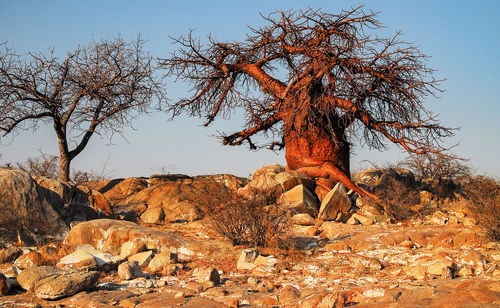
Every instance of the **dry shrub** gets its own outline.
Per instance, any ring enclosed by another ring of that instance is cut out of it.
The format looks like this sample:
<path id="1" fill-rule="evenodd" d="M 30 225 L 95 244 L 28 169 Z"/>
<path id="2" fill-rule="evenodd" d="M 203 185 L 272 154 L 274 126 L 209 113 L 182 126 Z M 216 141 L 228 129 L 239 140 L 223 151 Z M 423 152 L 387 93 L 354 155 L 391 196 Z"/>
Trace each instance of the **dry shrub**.
<path id="1" fill-rule="evenodd" d="M 33 176 L 41 177 L 45 177 L 54 179 L 58 178 L 59 167 L 58 160 L 59 162 L 58 156 L 49 154 L 39 151 L 40 155 L 34 157 L 30 157 L 24 162 L 20 162 L 16 163 L 19 169 L 27 172 Z"/>
<path id="2" fill-rule="evenodd" d="M 35 177 L 44 177 L 54 179 L 59 179 L 59 156 L 48 154 L 40 150 L 38 156 L 29 157 L 23 162 L 17 162 L 16 164 L 19 169 L 24 171 Z M 78 185 L 85 182 L 96 181 L 102 181 L 109 180 L 111 176 L 109 174 L 106 170 L 108 165 L 109 157 L 108 157 L 103 166 L 102 170 L 99 172 L 92 170 L 88 172 L 86 171 L 72 169 L 71 181 Z M 12 168 L 13 164 L 11 163 L 5 163 L 3 167 Z"/>
<path id="3" fill-rule="evenodd" d="M 448 157 L 432 153 L 427 153 L 425 154 L 413 154 L 400 164 L 404 167 L 408 169 L 418 178 L 422 180 L 427 179 L 431 179 L 434 181 L 438 181 L 445 178 L 452 180 L 461 178 L 470 175 L 470 168 L 464 164 L 465 159 L 458 158 L 453 156 Z"/>
<path id="4" fill-rule="evenodd" d="M 405 220 L 413 218 L 415 214 L 411 209 L 412 206 L 419 204 L 420 200 L 419 192 L 414 188 L 405 186 L 401 182 L 391 178 L 384 182 L 385 185 L 377 187 L 375 192 L 388 206 L 387 213 L 396 220 Z"/>
<path id="5" fill-rule="evenodd" d="M 463 187 L 468 200 L 469 207 L 476 220 L 485 231 L 488 237 L 493 240 L 500 241 L 500 181 L 486 176 L 472 176 L 465 180 L 464 180 Z"/>
<path id="6" fill-rule="evenodd" d="M 225 238 L 231 241 L 233 245 L 239 245 L 268 246 L 275 240 L 277 236 L 287 229 L 289 223 L 286 215 L 282 215 L 275 204 L 274 198 L 261 194 L 257 194 L 253 199 L 247 199 L 240 196 L 233 196 L 230 200 L 211 207 L 206 212 L 210 227 L 216 232 Z"/>

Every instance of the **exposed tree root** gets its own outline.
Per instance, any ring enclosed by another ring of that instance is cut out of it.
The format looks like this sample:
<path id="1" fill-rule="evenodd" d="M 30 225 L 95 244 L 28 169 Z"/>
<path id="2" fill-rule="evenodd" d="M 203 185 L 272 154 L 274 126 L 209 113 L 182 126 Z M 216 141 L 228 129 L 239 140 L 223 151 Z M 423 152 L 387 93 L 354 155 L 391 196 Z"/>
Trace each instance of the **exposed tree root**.
<path id="1" fill-rule="evenodd" d="M 347 189 L 351 189 L 360 195 L 360 196 L 369 198 L 376 202 L 385 207 L 385 205 L 380 198 L 364 189 L 352 181 L 348 175 L 343 172 L 332 163 L 327 161 L 320 164 L 322 165 L 314 166 L 302 167 L 294 171 L 303 172 L 314 178 L 327 178 L 332 180 L 332 186 L 334 181 L 338 181 L 342 183 Z M 334 187 L 326 187 L 325 188 L 331 189 Z M 323 185 L 319 184 L 324 187 L 324 183 Z"/>

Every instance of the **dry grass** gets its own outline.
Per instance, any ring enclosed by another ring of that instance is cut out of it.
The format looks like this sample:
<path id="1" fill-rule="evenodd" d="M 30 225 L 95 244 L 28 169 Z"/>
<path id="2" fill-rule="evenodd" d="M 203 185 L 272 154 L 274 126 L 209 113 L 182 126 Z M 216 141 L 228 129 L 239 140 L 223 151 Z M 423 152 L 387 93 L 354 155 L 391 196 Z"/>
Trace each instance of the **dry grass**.
<path id="1" fill-rule="evenodd" d="M 275 242 L 277 237 L 285 231 L 289 225 L 289 221 L 286 215 L 280 212 L 275 205 L 274 198 L 260 194 L 252 199 L 248 199 L 238 196 L 234 196 L 228 201 L 213 205 L 206 212 L 208 227 L 213 229 L 218 234 L 231 241 L 234 246 L 239 245 L 268 246 Z"/>

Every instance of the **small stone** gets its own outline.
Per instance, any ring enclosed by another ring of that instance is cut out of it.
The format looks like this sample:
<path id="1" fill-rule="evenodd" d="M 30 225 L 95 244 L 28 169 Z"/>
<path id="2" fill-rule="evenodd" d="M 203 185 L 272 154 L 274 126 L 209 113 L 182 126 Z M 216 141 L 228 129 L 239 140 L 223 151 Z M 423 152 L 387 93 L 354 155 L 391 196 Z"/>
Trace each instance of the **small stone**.
<path id="1" fill-rule="evenodd" d="M 448 219 L 448 216 L 442 212 L 440 211 L 436 211 L 431 217 L 431 222 L 436 225 L 445 225 Z"/>
<path id="2" fill-rule="evenodd" d="M 184 298 L 186 295 L 186 293 L 182 291 L 180 291 L 176 293 L 174 297 L 175 298 Z"/>
<path id="3" fill-rule="evenodd" d="M 231 299 L 229 304 L 228 305 L 229 307 L 234 308 L 240 307 L 239 300 L 240 299 L 235 298 L 233 299 Z"/>
<path id="4" fill-rule="evenodd" d="M 261 265 L 256 267 L 251 271 L 252 275 L 259 276 L 257 277 L 269 276 L 275 274 L 277 271 L 275 267 Z"/>
<path id="5" fill-rule="evenodd" d="M 299 300 L 301 294 L 299 290 L 295 287 L 291 285 L 286 285 L 280 290 L 279 295 L 279 301 L 280 305 L 289 305 L 293 304 L 297 301 Z"/>
<path id="6" fill-rule="evenodd" d="M 261 255 L 260 255 L 255 259 L 254 264 L 258 266 L 260 265 L 269 266 L 275 266 L 278 262 L 278 261 L 275 257 L 271 256 L 266 257 Z"/>
<path id="7" fill-rule="evenodd" d="M 67 255 L 60 260 L 57 264 L 57 267 L 64 267 L 66 266 L 75 268 L 92 267 L 96 267 L 98 266 L 97 262 L 94 257 L 94 256 L 86 252 L 79 250 Z"/>
<path id="8" fill-rule="evenodd" d="M 301 184 L 294 187 L 288 191 L 282 194 L 278 200 L 278 204 L 282 205 L 292 212 L 292 214 L 299 213 L 308 213 L 313 215 L 317 215 L 319 206 L 318 205 L 316 199 L 313 195 L 305 186 Z"/>
<path id="9" fill-rule="evenodd" d="M 92 246 L 88 244 L 81 244 L 76 247 L 77 251 L 82 251 L 92 255 L 100 268 L 108 269 L 113 266 L 116 270 L 116 261 L 115 257 L 111 254 L 107 252 L 101 251 L 96 249 Z"/>
<path id="10" fill-rule="evenodd" d="M 401 242 L 400 241 L 399 246 L 408 248 L 412 248 L 414 245 L 414 243 L 410 240 L 405 240 Z"/>
<path id="11" fill-rule="evenodd" d="M 472 267 L 465 265 L 465 266 L 461 268 L 458 272 L 458 276 L 463 277 L 469 277 L 474 276 L 474 272 L 472 271 Z"/>
<path id="12" fill-rule="evenodd" d="M 407 266 L 403 267 L 403 272 L 408 276 L 415 279 L 420 280 L 424 280 L 426 277 L 424 268 L 421 266 Z"/>
<path id="13" fill-rule="evenodd" d="M 498 268 L 494 270 L 492 274 L 492 278 L 495 279 L 500 279 L 500 268 Z"/>
<path id="14" fill-rule="evenodd" d="M 310 214 L 306 213 L 300 213 L 292 216 L 292 221 L 294 224 L 306 226 L 310 226 L 315 224 L 315 220 Z"/>
<path id="15" fill-rule="evenodd" d="M 124 262 L 118 266 L 118 276 L 123 280 L 129 280 L 134 279 L 138 277 L 142 277 L 144 275 L 141 268 L 138 264 L 137 262 L 125 261 L 127 262 Z"/>
<path id="16" fill-rule="evenodd" d="M 247 281 L 247 282 L 250 286 L 255 287 L 258 285 L 259 281 L 256 277 L 249 277 Z"/>
<path id="17" fill-rule="evenodd" d="M 278 299 L 276 295 L 265 295 L 261 297 L 260 297 L 253 302 L 255 304 L 259 306 L 260 307 L 279 307 L 279 303 Z"/>
<path id="18" fill-rule="evenodd" d="M 357 213 L 354 213 L 349 219 L 347 222 L 349 224 L 357 224 L 359 223 L 363 225 L 372 225 L 374 222 L 370 217 L 364 216 Z M 356 222 L 357 223 L 353 223 L 352 220 L 355 220 Z"/>
<path id="19" fill-rule="evenodd" d="M 237 262 L 237 269 L 240 270 L 251 270 L 255 268 L 256 266 L 254 263 L 255 259 L 259 256 L 259 253 L 257 249 L 244 249 L 241 253 L 239 258 Z"/>
<path id="20" fill-rule="evenodd" d="M 439 261 L 432 264 L 427 267 L 427 274 L 431 275 L 432 276 L 442 276 L 444 272 L 445 276 L 446 275 L 446 271 L 448 268 L 450 264 L 447 262 L 441 262 Z"/>
<path id="21" fill-rule="evenodd" d="M 263 293 L 271 291 L 274 289 L 274 285 L 269 281 L 267 280 L 265 280 L 263 281 L 257 285 L 257 291 L 259 292 L 263 292 Z"/>
<path id="22" fill-rule="evenodd" d="M 142 240 L 138 239 L 134 239 L 133 241 L 128 241 L 124 243 L 121 247 L 120 256 L 124 258 L 127 258 L 133 255 L 144 251 L 147 249 L 145 244 Z"/>
<path id="23" fill-rule="evenodd" d="M 459 218 L 454 215 L 450 215 L 448 218 L 447 224 L 450 225 L 458 225 L 459 223 Z"/>
<path id="24" fill-rule="evenodd" d="M 220 276 L 218 272 L 215 268 L 211 267 L 206 267 L 208 268 L 196 268 L 193 272 L 193 276 L 197 277 L 196 278 L 199 283 L 204 283 L 210 281 L 211 281 L 216 285 L 220 283 Z"/>
<path id="25" fill-rule="evenodd" d="M 171 276 L 180 271 L 181 269 L 181 267 L 179 265 L 175 264 L 172 264 L 164 266 L 161 272 L 162 276 Z"/>
<path id="26" fill-rule="evenodd" d="M 475 219 L 471 217 L 466 217 L 464 218 L 463 219 L 463 225 L 466 226 L 471 227 L 476 225 L 477 223 Z"/>
<path id="27" fill-rule="evenodd" d="M 141 268 L 147 266 L 151 260 L 153 255 L 153 251 L 149 250 L 144 252 L 138 253 L 129 257 L 128 260 L 132 262 L 137 262 Z"/>
<path id="28" fill-rule="evenodd" d="M 205 291 L 209 289 L 214 288 L 216 284 L 212 281 L 208 281 L 204 282 L 202 287 L 203 289 L 203 291 Z"/>
<path id="29" fill-rule="evenodd" d="M 41 254 L 35 251 L 30 251 L 27 253 L 22 255 L 14 261 L 13 265 L 21 269 L 25 269 L 35 265 L 39 265 L 42 263 L 42 259 Z"/>
<path id="30" fill-rule="evenodd" d="M 177 255 L 168 251 L 163 251 L 152 258 L 148 265 L 148 269 L 152 272 L 160 272 L 164 269 L 163 268 L 169 265 L 173 264 L 177 262 Z"/>

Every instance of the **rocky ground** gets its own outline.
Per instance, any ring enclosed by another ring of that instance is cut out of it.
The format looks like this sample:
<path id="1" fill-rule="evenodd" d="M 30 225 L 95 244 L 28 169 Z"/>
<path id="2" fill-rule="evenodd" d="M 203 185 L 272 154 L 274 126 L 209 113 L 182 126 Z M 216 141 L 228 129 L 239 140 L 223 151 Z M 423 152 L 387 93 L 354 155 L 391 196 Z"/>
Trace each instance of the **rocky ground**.
<path id="1" fill-rule="evenodd" d="M 136 178 L 89 184 L 87 188 L 70 187 L 66 195 L 60 183 L 53 182 L 50 188 L 44 180 L 31 181 L 23 174 L 3 172 L 4 188 L 13 176 L 17 183 L 24 183 L 34 200 L 38 188 L 39 208 L 51 205 L 59 216 L 51 212 L 47 219 L 53 224 L 44 234 L 41 229 L 32 230 L 26 223 L 16 231 L 7 227 L 14 225 L 12 219 L 3 223 L 3 248 L 0 253 L 0 306 L 5 307 L 228 307 L 490 307 L 500 307 L 500 243 L 489 241 L 484 235 L 482 229 L 459 200 L 438 202 L 435 197 L 425 192 L 420 194 L 420 203 L 413 208 L 434 207 L 432 214 L 410 220 L 398 221 L 381 208 L 338 187 L 319 198 L 320 193 L 307 176 L 286 172 L 279 166 L 270 166 L 256 171 L 251 181 L 227 175 L 192 177 L 171 175 Z M 277 203 L 286 208 L 292 222 L 290 229 L 280 237 L 287 243 L 259 249 L 246 246 L 235 246 L 214 232 L 203 213 L 226 190 L 251 198 L 255 190 L 274 190 L 279 188 L 283 191 Z M 362 173 L 358 181 L 382 183 L 385 174 L 372 170 Z M 4 209 L 22 205 L 22 200 L 6 201 L 3 193 Z M 78 221 L 69 221 L 68 209 L 81 214 Z M 54 192 L 48 200 L 39 187 L 44 187 Z M 89 198 L 83 198 L 74 191 L 86 191 Z M 11 189 L 20 189 L 20 184 L 12 185 Z M 11 240 L 13 233 L 17 233 L 17 239 Z M 39 222 L 46 217 L 40 214 Z M 57 200 L 60 207 L 52 205 Z"/>

